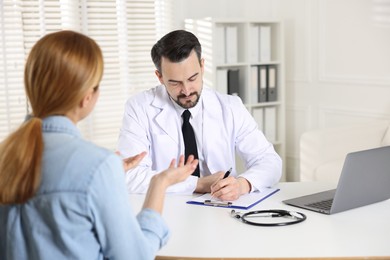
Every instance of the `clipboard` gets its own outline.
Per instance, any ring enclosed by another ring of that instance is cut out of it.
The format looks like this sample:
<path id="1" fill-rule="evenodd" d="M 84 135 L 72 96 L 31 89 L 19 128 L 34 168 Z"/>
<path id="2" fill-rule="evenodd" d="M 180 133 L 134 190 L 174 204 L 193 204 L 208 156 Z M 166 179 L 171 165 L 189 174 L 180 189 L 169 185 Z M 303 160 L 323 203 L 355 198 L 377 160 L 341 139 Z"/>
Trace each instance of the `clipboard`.
<path id="1" fill-rule="evenodd" d="M 221 201 L 211 197 L 211 193 L 207 193 L 197 197 L 187 202 L 187 204 L 218 207 L 233 208 L 238 209 L 247 210 L 274 194 L 280 190 L 279 188 L 265 188 L 260 191 L 258 191 L 242 195 L 240 198 L 234 201 Z"/>

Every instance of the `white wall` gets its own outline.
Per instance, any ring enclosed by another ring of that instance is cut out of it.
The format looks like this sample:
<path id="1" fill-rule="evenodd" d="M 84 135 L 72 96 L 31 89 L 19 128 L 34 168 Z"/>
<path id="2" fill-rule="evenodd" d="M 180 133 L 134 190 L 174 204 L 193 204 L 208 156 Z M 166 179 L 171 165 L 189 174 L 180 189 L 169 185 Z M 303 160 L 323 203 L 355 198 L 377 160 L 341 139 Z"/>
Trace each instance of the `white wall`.
<path id="1" fill-rule="evenodd" d="M 377 26 L 373 21 L 373 0 L 263 0 L 259 1 L 253 0 L 207 0 L 175 0 L 176 6 L 176 26 L 181 28 L 184 18 L 197 18 L 209 16 L 221 18 L 230 17 L 237 17 L 251 19 L 279 19 L 285 21 L 286 95 L 286 124 L 287 156 L 285 164 L 287 171 L 287 180 L 297 180 L 299 171 L 299 138 L 302 133 L 311 129 L 330 127 L 345 124 L 365 122 L 381 119 L 390 119 L 390 26 Z"/>
<path id="2" fill-rule="evenodd" d="M 176 24 L 178 28 L 183 28 L 183 20 L 186 18 L 202 18 L 206 17 L 221 18 L 225 18 L 229 17 L 234 18 L 261 19 L 270 19 L 275 17 L 279 6 L 279 1 L 265 0 L 174 0 L 174 4 L 176 9 Z"/>

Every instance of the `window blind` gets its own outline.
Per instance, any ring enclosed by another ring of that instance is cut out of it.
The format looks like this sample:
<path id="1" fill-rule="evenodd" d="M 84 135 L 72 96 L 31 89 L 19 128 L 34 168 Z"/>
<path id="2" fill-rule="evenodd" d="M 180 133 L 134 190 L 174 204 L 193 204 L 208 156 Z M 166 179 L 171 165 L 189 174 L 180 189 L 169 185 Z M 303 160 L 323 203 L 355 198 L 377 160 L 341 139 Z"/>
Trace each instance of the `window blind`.
<path id="1" fill-rule="evenodd" d="M 1 140 L 20 123 L 26 113 L 26 100 L 22 83 L 25 52 L 24 54 L 23 33 L 20 1 L 3 1 L 0 5 L 0 62 L 0 140 Z"/>
<path id="2" fill-rule="evenodd" d="M 95 39 L 102 49 L 105 63 L 105 69 L 102 81 L 100 85 L 100 97 L 93 113 L 78 125 L 84 137 L 102 146 L 114 150 L 116 146 L 125 103 L 128 98 L 138 92 L 155 86 L 158 82 L 154 74 L 154 66 L 150 57 L 150 49 L 157 39 L 172 29 L 173 20 L 172 11 L 172 0 L 37 0 L 3 0 L 0 5 L 1 16 L 0 53 L 0 141 L 21 123 L 28 112 L 28 106 L 24 91 L 23 80 L 24 63 L 29 51 L 35 42 L 45 34 L 64 29 L 72 29 L 83 33 Z"/>

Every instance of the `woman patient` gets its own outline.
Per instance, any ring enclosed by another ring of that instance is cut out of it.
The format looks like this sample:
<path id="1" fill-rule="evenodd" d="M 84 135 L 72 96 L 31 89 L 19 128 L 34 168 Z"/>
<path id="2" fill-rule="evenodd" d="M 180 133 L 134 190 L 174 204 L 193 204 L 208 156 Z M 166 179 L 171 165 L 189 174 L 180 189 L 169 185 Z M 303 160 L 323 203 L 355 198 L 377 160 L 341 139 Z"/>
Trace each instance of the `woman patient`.
<path id="1" fill-rule="evenodd" d="M 196 168 L 198 161 L 192 158 L 185 164 L 182 156 L 177 164 L 173 159 L 168 169 L 152 178 L 143 208 L 136 217 L 130 207 L 125 184 L 124 170 L 136 166 L 146 153 L 122 160 L 116 154 L 82 139 L 77 123 L 91 113 L 99 96 L 99 85 L 103 72 L 103 57 L 99 46 L 90 38 L 77 32 L 61 31 L 44 36 L 33 46 L 26 63 L 24 76 L 25 90 L 32 109 L 31 117 L 26 121 L 0 144 L 0 259 L 154 259 L 156 252 L 167 242 L 169 231 L 161 216 L 165 191 L 168 186 L 185 180 Z"/>

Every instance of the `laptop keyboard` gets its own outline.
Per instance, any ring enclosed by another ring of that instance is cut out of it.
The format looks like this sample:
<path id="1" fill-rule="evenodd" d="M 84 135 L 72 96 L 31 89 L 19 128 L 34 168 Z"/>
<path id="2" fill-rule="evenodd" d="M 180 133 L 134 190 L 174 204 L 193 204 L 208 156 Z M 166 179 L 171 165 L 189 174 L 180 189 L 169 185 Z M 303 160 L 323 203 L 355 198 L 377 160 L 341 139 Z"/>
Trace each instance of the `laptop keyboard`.
<path id="1" fill-rule="evenodd" d="M 330 210 L 333 202 L 333 199 L 327 199 L 329 200 L 325 200 L 313 203 L 308 204 L 305 206 L 316 208 L 323 210 Z"/>

